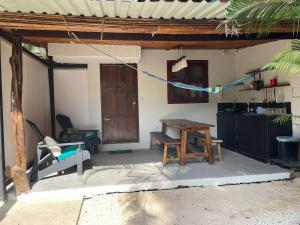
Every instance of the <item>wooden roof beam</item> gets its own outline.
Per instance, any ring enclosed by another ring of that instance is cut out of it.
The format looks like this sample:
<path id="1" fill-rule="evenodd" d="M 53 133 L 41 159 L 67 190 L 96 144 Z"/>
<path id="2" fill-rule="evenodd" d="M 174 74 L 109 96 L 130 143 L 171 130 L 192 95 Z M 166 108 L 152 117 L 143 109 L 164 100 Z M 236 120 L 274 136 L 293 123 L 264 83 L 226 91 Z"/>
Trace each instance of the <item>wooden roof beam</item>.
<path id="1" fill-rule="evenodd" d="M 256 45 L 273 41 L 275 40 L 243 40 L 221 41 L 162 41 L 140 40 L 109 40 L 81 39 L 82 42 L 77 42 L 75 39 L 73 43 L 88 44 L 93 44 L 116 45 L 125 45 L 140 46 L 146 49 L 175 49 L 179 45 L 183 45 L 185 49 L 237 49 Z M 37 45 L 47 43 L 71 43 L 71 40 L 69 38 L 55 37 L 50 38 L 44 37 L 23 37 L 24 41 L 30 43 Z"/>
<path id="2" fill-rule="evenodd" d="M 174 35 L 168 35 L 160 34 L 153 37 L 149 34 L 138 34 L 124 33 L 120 34 L 112 33 L 105 33 L 102 41 L 99 33 L 74 32 L 81 41 L 82 39 L 85 43 L 94 44 L 102 44 L 125 45 L 138 45 L 144 48 L 157 48 L 168 49 L 173 48 L 177 45 L 182 45 L 186 48 L 190 48 L 221 49 L 242 48 L 280 39 L 289 39 L 293 37 L 291 34 L 285 33 L 275 33 L 261 39 L 257 39 L 257 35 L 255 34 L 244 36 L 246 35 L 227 37 L 224 35 L 218 35 L 214 34 L 210 35 L 200 35 L 192 34 L 188 35 L 184 34 Z M 41 31 L 19 30 L 15 34 L 23 37 L 24 41 L 40 46 L 49 43 L 70 43 L 71 40 L 66 31 Z"/>
<path id="3" fill-rule="evenodd" d="M 103 31 L 111 33 L 130 33 L 155 34 L 220 34 L 223 33 L 215 29 L 222 20 L 197 20 L 175 19 L 131 19 L 109 18 L 74 16 L 53 15 L 45 14 L 23 13 L 12 13 L 4 12 L 0 14 L 0 27 L 12 29 L 33 30 L 63 31 L 86 32 L 102 32 L 102 21 L 103 23 Z M 275 28 L 270 32 L 279 33 L 292 32 L 292 27 L 285 24 L 280 27 Z"/>

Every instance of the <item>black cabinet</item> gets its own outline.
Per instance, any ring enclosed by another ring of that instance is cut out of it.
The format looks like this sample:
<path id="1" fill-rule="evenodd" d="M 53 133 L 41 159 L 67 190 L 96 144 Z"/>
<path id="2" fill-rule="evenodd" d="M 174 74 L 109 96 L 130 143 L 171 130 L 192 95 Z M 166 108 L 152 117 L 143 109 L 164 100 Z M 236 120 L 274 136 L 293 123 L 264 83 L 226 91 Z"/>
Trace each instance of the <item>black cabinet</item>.
<path id="1" fill-rule="evenodd" d="M 237 147 L 236 128 L 236 121 L 235 114 L 233 113 L 218 113 L 217 116 L 217 132 L 218 138 L 222 139 L 223 140 L 222 147 L 226 148 L 233 151 L 236 151 Z"/>
<path id="2" fill-rule="evenodd" d="M 267 136 L 267 125 L 265 120 L 265 116 L 242 115 L 237 117 L 237 131 L 238 135 L 237 142 L 237 152 L 251 157 L 259 160 L 264 161 L 266 157 L 266 153 L 267 143 L 266 144 Z"/>
<path id="3" fill-rule="evenodd" d="M 218 113 L 217 118 L 218 138 L 222 139 L 224 143 L 222 147 L 232 150 L 236 150 L 237 152 L 261 161 L 267 162 L 271 159 L 277 157 L 277 145 L 276 136 L 292 136 L 292 125 L 291 121 L 288 122 L 282 125 L 277 125 L 273 123 L 273 119 L 277 116 L 263 115 L 254 115 L 234 113 Z M 235 136 L 235 139 L 232 137 Z"/>

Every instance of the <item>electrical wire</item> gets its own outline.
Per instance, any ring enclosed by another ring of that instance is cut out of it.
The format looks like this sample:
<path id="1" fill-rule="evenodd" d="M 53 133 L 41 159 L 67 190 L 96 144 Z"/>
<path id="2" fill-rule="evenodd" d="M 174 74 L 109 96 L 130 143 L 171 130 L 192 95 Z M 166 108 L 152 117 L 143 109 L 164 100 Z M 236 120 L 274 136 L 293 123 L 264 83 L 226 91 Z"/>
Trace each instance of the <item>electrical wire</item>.
<path id="1" fill-rule="evenodd" d="M 212 95 L 215 95 L 226 89 L 233 88 L 240 85 L 245 81 L 250 79 L 257 74 L 248 74 L 246 75 L 242 78 L 231 83 L 223 85 L 218 85 L 210 87 L 201 87 L 193 85 L 186 84 L 180 82 L 170 81 L 158 75 L 156 75 L 147 71 L 137 68 L 114 56 L 88 43 L 83 42 L 76 34 L 69 29 L 65 16 L 63 16 L 64 21 L 66 24 L 66 29 L 67 27 L 69 38 L 70 36 L 71 41 L 76 40 L 77 43 L 83 44 L 101 53 L 102 54 L 107 56 L 122 64 L 123 64 L 128 67 L 144 74 L 148 76 L 166 83 L 179 88 L 185 89 L 202 92 L 206 92 Z"/>

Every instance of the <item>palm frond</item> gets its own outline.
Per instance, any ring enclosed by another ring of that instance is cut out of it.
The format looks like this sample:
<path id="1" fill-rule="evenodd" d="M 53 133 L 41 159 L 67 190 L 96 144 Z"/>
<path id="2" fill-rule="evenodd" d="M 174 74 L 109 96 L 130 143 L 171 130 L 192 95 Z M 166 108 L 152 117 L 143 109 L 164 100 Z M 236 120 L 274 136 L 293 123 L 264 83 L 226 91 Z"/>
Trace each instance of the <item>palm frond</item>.
<path id="1" fill-rule="evenodd" d="M 294 75 L 300 73 L 300 40 L 293 40 L 292 43 L 291 48 L 287 49 L 281 53 L 269 63 L 262 68 L 263 70 L 274 71 L 283 74 Z"/>
<path id="2" fill-rule="evenodd" d="M 291 49 L 296 51 L 300 51 L 300 39 L 294 39 L 293 41 L 292 39 L 291 45 Z"/>
<path id="3" fill-rule="evenodd" d="M 273 123 L 278 125 L 282 125 L 288 121 L 292 120 L 293 116 L 292 114 L 289 114 L 285 115 L 279 116 L 272 120 Z"/>
<path id="4" fill-rule="evenodd" d="M 220 24 L 217 29 L 225 29 L 226 34 L 232 34 L 237 33 L 241 28 L 246 33 L 255 32 L 259 32 L 260 34 L 269 33 L 270 29 L 275 26 L 283 22 L 289 22 L 294 28 L 294 33 L 297 33 L 300 27 L 300 0 L 231 0 L 229 5 L 226 9 L 225 21 Z"/>
<path id="5" fill-rule="evenodd" d="M 282 125 L 291 120 L 294 119 L 300 118 L 300 116 L 296 115 L 288 114 L 280 116 L 277 117 L 272 121 L 273 123 L 278 125 Z"/>

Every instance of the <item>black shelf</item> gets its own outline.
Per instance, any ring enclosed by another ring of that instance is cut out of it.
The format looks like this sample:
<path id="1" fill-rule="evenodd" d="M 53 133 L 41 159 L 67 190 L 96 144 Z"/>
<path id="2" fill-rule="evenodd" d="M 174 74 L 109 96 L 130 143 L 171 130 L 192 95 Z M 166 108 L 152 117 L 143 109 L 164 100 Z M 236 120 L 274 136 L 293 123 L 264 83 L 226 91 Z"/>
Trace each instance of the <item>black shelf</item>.
<path id="1" fill-rule="evenodd" d="M 265 89 L 274 88 L 281 87 L 290 86 L 290 83 L 278 83 L 280 84 L 276 84 L 278 85 L 274 87 L 274 86 L 269 85 L 265 85 L 261 90 Z M 242 89 L 238 90 L 240 91 L 257 91 L 256 89 L 246 88 Z"/>

